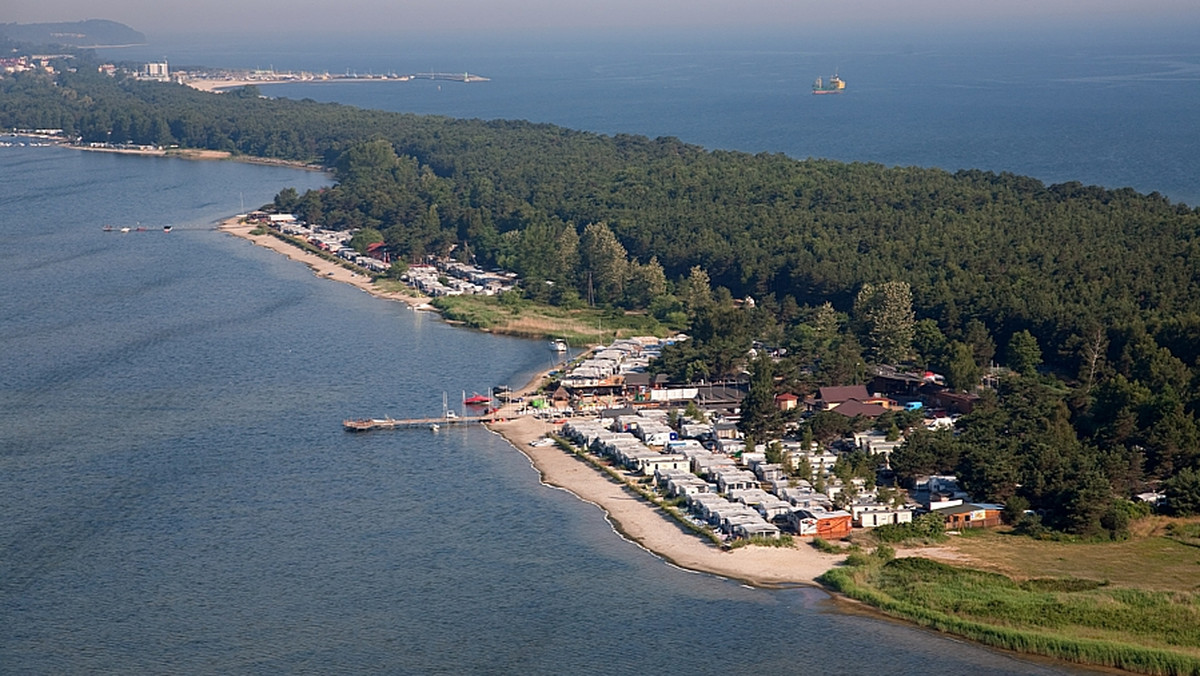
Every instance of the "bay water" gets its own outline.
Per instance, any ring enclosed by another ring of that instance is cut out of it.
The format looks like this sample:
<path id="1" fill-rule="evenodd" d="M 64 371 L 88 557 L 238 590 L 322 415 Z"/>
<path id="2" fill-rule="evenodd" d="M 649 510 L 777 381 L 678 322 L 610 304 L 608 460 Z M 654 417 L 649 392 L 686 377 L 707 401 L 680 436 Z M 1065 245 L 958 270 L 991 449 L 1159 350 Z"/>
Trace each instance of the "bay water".
<path id="1" fill-rule="evenodd" d="M 762 590 L 672 567 L 615 534 L 598 509 L 541 483 L 523 455 L 482 428 L 347 435 L 339 427 L 343 417 L 436 415 L 443 401 L 499 384 L 520 385 L 552 359 L 543 343 L 475 333 L 311 275 L 306 267 L 213 230 L 217 220 L 267 202 L 280 188 L 328 185 L 324 174 L 245 164 L 121 156 L 56 148 L 0 147 L 0 199 L 0 436 L 0 673 L 753 673 L 1057 673 L 1073 669 L 995 652 L 848 610 L 814 588 Z M 1200 107 L 1198 43 L 1161 37 L 1140 42 L 1069 40 L 1007 46 L 915 41 L 905 44 L 640 40 L 621 46 L 564 40 L 514 45 L 377 41 L 178 41 L 141 48 L 148 57 L 218 66 L 373 72 L 468 71 L 493 78 L 488 83 L 364 82 L 270 86 L 264 93 L 459 117 L 529 119 L 599 132 L 674 136 L 709 147 L 904 165 L 983 169 L 1153 191 L 1193 204 L 1200 202 L 1197 133 L 1190 113 Z M 850 85 L 841 97 L 812 97 L 810 80 L 837 71 Z"/>
<path id="2" fill-rule="evenodd" d="M 104 673 L 717 673 L 784 672 L 925 674 L 933 666 L 946 673 L 1051 673 L 1063 670 L 844 610 L 816 588 L 763 590 L 675 568 L 617 535 L 598 508 L 542 484 L 524 456 L 480 427 L 348 435 L 339 426 L 343 417 L 436 415 L 443 399 L 498 384 L 520 385 L 552 359 L 543 343 L 472 332 L 313 275 L 305 266 L 212 229 L 218 219 L 266 201 L 283 186 L 316 187 L 328 181 L 323 174 L 247 164 L 123 156 L 56 148 L 0 147 L 0 172 L 11 178 L 0 202 L 0 420 L 0 672 L 27 674 Z"/>

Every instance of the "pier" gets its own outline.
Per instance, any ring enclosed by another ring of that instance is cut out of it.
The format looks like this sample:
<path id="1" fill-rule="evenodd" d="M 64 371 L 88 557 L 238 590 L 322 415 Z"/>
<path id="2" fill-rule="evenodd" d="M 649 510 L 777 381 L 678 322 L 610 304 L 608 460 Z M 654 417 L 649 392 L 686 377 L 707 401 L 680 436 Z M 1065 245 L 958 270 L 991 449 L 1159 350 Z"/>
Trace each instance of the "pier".
<path id="1" fill-rule="evenodd" d="M 391 418 L 347 419 L 343 421 L 343 429 L 348 432 L 363 432 L 387 429 L 403 429 L 423 427 L 464 425 L 486 423 L 502 420 L 503 418 L 486 415 L 482 416 L 465 416 L 398 419 Z"/>
<path id="2" fill-rule="evenodd" d="M 467 72 L 457 73 L 431 72 L 413 74 L 411 77 L 417 79 L 443 80 L 447 81 L 470 82 L 484 82 L 491 80 L 486 77 L 471 74 Z"/>

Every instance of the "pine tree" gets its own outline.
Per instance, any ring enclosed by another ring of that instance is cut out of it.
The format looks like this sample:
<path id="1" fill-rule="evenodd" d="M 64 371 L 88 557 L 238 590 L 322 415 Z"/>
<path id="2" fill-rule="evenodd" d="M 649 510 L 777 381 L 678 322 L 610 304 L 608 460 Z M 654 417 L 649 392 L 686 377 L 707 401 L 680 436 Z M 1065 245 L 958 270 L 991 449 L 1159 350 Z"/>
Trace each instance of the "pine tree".
<path id="1" fill-rule="evenodd" d="M 629 264 L 626 251 L 606 223 L 592 223 L 585 227 L 580 243 L 580 256 L 583 272 L 589 276 L 595 299 L 603 304 L 614 303 L 621 300 L 629 272 Z"/>
<path id="2" fill-rule="evenodd" d="M 690 269 L 688 277 L 682 283 L 679 295 L 688 313 L 693 316 L 704 310 L 712 307 L 714 301 L 710 278 L 707 272 L 699 266 L 694 266 Z"/>
<path id="3" fill-rule="evenodd" d="M 749 390 L 742 403 L 739 428 L 746 436 L 765 441 L 778 433 L 782 426 L 782 419 L 774 399 L 774 365 L 770 357 L 762 356 L 750 363 L 751 377 Z"/>
<path id="4" fill-rule="evenodd" d="M 1041 349 L 1036 338 L 1027 330 L 1022 330 L 1012 335 L 1007 348 L 1007 361 L 1009 368 L 1024 375 L 1035 375 L 1037 366 L 1042 362 Z"/>
<path id="5" fill-rule="evenodd" d="M 976 362 L 970 346 L 960 341 L 952 341 L 947 347 L 944 357 L 945 361 L 943 365 L 948 386 L 955 390 L 972 391 L 979 384 L 981 373 L 980 369 Z"/>
<path id="6" fill-rule="evenodd" d="M 878 286 L 869 283 L 864 285 L 856 298 L 854 310 L 856 319 L 861 326 L 863 339 L 870 355 L 877 363 L 897 364 L 911 359 L 915 320 L 912 304 L 912 293 L 909 283 L 901 281 L 891 281 Z"/>

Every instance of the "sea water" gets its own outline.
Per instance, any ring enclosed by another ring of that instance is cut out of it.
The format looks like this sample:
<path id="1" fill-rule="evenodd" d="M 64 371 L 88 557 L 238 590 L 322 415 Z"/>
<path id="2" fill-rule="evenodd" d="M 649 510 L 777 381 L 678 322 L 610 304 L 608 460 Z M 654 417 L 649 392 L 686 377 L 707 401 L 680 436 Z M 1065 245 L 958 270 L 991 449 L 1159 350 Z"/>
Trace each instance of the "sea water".
<path id="1" fill-rule="evenodd" d="M 0 671 L 19 673 L 754 673 L 1048 673 L 1062 670 L 845 610 L 816 588 L 761 590 L 672 567 L 616 535 L 598 509 L 541 483 L 523 455 L 483 429 L 413 430 L 349 436 L 339 426 L 343 417 L 431 415 L 466 394 L 498 384 L 519 385 L 552 359 L 543 343 L 470 332 L 313 275 L 302 265 L 211 229 L 216 220 L 267 202 L 279 188 L 325 186 L 325 175 L 271 167 L 14 147 L 0 149 L 0 172 L 9 179 L 0 198 L 0 346 Z M 267 93 L 418 112 L 548 122 L 599 132 L 675 136 L 707 147 L 954 169 L 971 167 L 1151 191 L 1196 204 L 1197 43 L 973 45 L 915 42 L 897 45 L 645 41 L 622 45 L 561 41 L 514 46 L 374 43 L 339 44 L 262 40 L 179 44 L 171 63 L 381 72 L 468 71 L 493 78 L 489 83 L 365 82 L 265 87 Z M 810 80 L 837 71 L 850 84 L 840 97 L 812 97 Z"/>
<path id="2" fill-rule="evenodd" d="M 644 34 L 540 36 L 518 40 L 495 37 L 281 37 L 172 39 L 170 49 L 182 51 L 176 62 L 226 67 L 258 67 L 336 75 L 467 71 L 491 78 L 490 82 L 363 81 L 271 85 L 261 88 L 266 95 L 331 101 L 370 108 L 484 119 L 519 119 L 602 133 L 673 137 L 708 148 L 910 166 L 1014 172 L 1052 183 L 1071 181 L 1164 194 L 1174 200 L 1200 206 L 1200 129 L 1194 121 L 1200 106 L 1200 29 L 1186 25 L 1146 32 L 1130 27 L 1107 31 L 1055 30 L 978 34 L 898 32 L 894 35 L 821 34 Z M 812 96 L 812 82 L 836 73 L 849 84 L 842 95 Z M 168 46 L 138 48 L 150 57 Z"/>
<path id="3" fill-rule="evenodd" d="M 673 567 L 617 535 L 598 508 L 542 484 L 523 454 L 481 428 L 421 429 L 350 435 L 340 429 L 343 417 L 437 415 L 443 401 L 498 384 L 519 385 L 553 359 L 543 342 L 501 337 L 449 326 L 435 317 L 315 276 L 303 265 L 212 229 L 221 217 L 267 202 L 282 186 L 317 187 L 328 182 L 323 174 L 234 163 L 123 156 L 53 148 L 0 147 L 0 173 L 11 178 L 0 202 L 0 455 L 0 672 L 30 674 L 97 673 L 533 673 L 537 674 L 728 673 L 1049 673 L 1063 670 L 844 610 L 817 588 L 762 590 Z"/>

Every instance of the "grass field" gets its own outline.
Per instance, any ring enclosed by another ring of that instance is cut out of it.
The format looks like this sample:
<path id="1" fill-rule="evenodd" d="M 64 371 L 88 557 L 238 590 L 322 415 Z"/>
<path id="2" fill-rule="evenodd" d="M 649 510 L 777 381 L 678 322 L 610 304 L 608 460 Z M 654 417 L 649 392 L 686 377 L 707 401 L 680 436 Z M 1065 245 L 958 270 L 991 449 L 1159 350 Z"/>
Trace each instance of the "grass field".
<path id="1" fill-rule="evenodd" d="M 1174 522 L 1163 517 L 1152 517 L 1136 522 L 1134 536 L 1122 542 L 1083 543 L 1040 541 L 999 531 L 980 531 L 967 537 L 952 537 L 948 545 L 973 567 L 1002 573 L 1020 579 L 1036 577 L 1080 577 L 1105 581 L 1113 585 L 1151 590 L 1200 592 L 1200 539 L 1169 535 L 1169 526 Z"/>
<path id="2" fill-rule="evenodd" d="M 954 564 L 919 557 L 890 560 L 885 557 L 856 557 L 856 564 L 833 569 L 822 580 L 827 586 L 900 618 L 1001 648 L 1149 674 L 1200 674 L 1200 523 L 1153 517 L 1136 522 L 1134 536 L 1125 542 L 1079 543 L 1035 540 L 998 531 L 974 531 L 929 551 L 930 555 L 954 558 Z"/>

